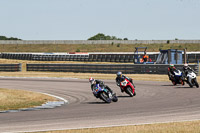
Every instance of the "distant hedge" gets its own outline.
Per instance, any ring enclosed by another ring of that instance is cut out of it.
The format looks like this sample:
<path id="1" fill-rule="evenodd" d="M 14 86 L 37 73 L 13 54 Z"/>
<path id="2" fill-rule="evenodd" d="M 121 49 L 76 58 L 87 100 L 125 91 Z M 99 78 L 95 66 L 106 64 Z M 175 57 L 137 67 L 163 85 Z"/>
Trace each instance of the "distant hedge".
<path id="1" fill-rule="evenodd" d="M 23 40 L 21 39 L 20 39 L 12 37 L 9 38 L 5 36 L 0 36 L 0 40 Z"/>

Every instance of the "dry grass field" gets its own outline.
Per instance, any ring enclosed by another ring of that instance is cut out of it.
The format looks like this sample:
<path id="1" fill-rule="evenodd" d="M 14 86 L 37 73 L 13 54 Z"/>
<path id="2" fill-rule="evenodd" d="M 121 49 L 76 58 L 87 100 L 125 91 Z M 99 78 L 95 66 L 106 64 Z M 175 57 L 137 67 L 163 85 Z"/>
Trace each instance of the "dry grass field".
<path id="1" fill-rule="evenodd" d="M 9 110 L 17 109 L 28 108 L 32 107 L 39 106 L 49 101 L 57 101 L 57 99 L 53 97 L 48 96 L 40 93 L 33 92 L 21 90 L 17 90 L 9 89 L 0 88 L 0 111 Z"/>
<path id="2" fill-rule="evenodd" d="M 84 129 L 70 130 L 55 131 L 39 132 L 36 133 L 199 133 L 200 131 L 200 121 L 192 121 L 190 122 L 177 122 L 171 123 L 153 124 L 140 125 L 130 126 L 114 127 L 98 128 Z"/>
<path id="3" fill-rule="evenodd" d="M 200 51 L 200 44 L 56 44 L 58 45 L 52 44 L 41 44 L 43 45 L 37 44 L 29 44 L 19 45 L 15 44 L 5 45 L 1 44 L 0 47 L 0 52 L 76 52 L 77 50 L 81 52 L 124 52 L 133 52 L 135 49 L 135 47 L 148 47 L 148 51 L 151 52 L 156 52 L 160 50 L 158 49 L 185 49 L 186 47 L 187 51 Z"/>

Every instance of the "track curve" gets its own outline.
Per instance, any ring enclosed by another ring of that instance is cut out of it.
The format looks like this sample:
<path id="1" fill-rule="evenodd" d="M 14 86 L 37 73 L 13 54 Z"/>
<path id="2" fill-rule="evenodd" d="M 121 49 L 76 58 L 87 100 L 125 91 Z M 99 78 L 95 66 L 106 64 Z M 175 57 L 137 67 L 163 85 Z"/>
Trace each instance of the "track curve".
<path id="1" fill-rule="evenodd" d="M 100 100 L 95 98 L 92 94 L 88 80 L 78 79 L 19 79 L 1 78 L 0 81 L 1 88 L 17 89 L 21 89 L 52 94 L 67 99 L 70 103 L 60 107 L 35 111 L 25 111 L 14 113 L 0 113 L 0 132 L 13 132 L 36 131 L 52 130 L 65 129 L 84 128 L 108 126 L 129 125 L 151 123 L 176 121 L 193 120 L 200 119 L 200 89 L 194 88 L 189 88 L 187 85 L 183 86 L 172 86 L 170 82 L 135 81 L 137 96 L 132 98 L 127 96 L 125 93 L 121 93 L 119 89 L 115 84 L 114 80 L 105 80 L 105 83 L 112 88 L 119 98 L 117 103 L 106 104 Z"/>

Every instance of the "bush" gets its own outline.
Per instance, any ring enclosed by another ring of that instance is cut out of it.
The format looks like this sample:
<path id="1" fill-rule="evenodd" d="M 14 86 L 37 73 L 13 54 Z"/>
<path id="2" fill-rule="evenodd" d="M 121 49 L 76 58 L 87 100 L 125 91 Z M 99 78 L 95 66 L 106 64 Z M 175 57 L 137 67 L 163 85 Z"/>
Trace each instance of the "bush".
<path id="1" fill-rule="evenodd" d="M 80 49 L 77 49 L 76 52 L 80 52 Z"/>
<path id="2" fill-rule="evenodd" d="M 117 44 L 117 47 L 120 47 L 120 44 Z"/>
<path id="3" fill-rule="evenodd" d="M 171 43 L 170 42 L 170 40 L 167 40 L 167 44 Z"/>

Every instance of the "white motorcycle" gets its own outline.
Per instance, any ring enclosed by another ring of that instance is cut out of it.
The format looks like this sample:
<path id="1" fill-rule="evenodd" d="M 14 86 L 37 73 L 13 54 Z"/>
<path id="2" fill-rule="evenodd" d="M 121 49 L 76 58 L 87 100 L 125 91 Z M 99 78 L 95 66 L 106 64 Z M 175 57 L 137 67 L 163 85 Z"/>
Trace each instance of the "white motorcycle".
<path id="1" fill-rule="evenodd" d="M 196 78 L 196 74 L 192 71 L 188 71 L 188 73 L 186 77 L 187 77 L 187 81 L 186 81 L 190 87 L 197 86 L 195 87 L 199 88 L 199 85 Z"/>

